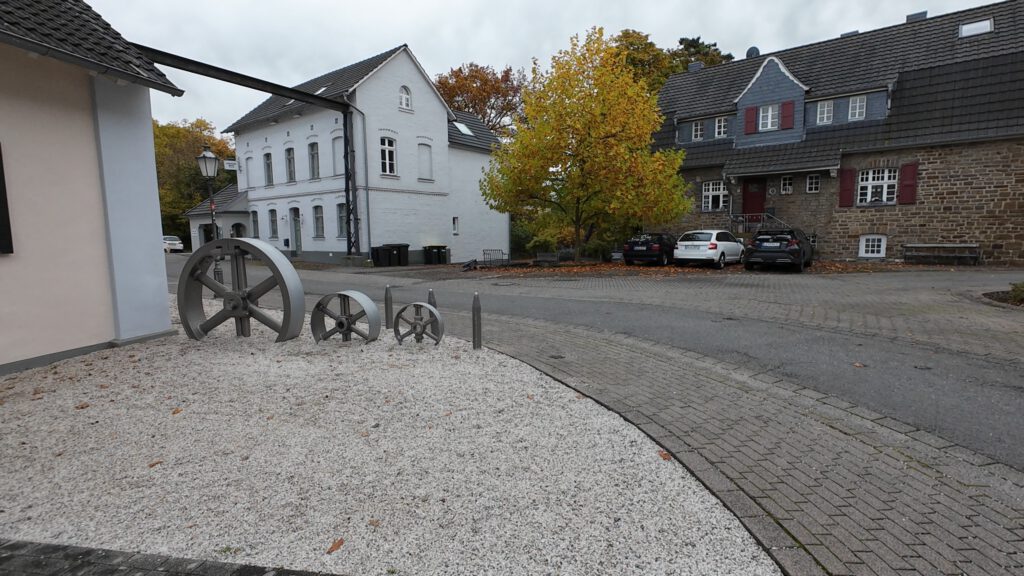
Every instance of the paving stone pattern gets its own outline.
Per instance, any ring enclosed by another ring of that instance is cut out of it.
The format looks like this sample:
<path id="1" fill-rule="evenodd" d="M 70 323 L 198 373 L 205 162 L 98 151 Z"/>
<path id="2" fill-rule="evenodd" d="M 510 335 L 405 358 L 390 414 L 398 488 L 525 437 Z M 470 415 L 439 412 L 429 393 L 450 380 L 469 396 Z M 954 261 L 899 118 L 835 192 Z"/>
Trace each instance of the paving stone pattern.
<path id="1" fill-rule="evenodd" d="M 614 410 L 655 439 L 695 474 L 744 524 L 789 575 L 839 575 L 956 574 L 1003 576 L 1024 573 L 1024 474 L 930 434 L 839 399 L 773 377 L 697 354 L 608 332 L 561 326 L 534 320 L 487 315 L 485 344 L 533 365 Z M 446 311 L 446 321 L 454 334 L 468 335 L 468 315 Z"/>

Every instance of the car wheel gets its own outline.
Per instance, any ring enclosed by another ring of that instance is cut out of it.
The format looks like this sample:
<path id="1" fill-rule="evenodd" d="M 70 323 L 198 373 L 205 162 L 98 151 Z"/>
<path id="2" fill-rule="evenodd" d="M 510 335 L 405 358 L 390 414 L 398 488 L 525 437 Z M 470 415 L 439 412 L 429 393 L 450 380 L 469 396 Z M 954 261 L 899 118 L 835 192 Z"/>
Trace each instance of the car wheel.
<path id="1" fill-rule="evenodd" d="M 659 263 L 660 266 L 666 266 L 669 262 L 668 257 L 666 254 L 662 253 L 660 256 Z"/>
<path id="2" fill-rule="evenodd" d="M 805 267 L 805 263 L 802 257 L 802 255 L 798 262 L 794 265 L 794 270 L 796 273 L 800 273 L 804 272 Z"/>
<path id="3" fill-rule="evenodd" d="M 625 264 L 629 266 L 630 266 L 634 264 L 634 261 L 630 259 L 624 259 Z"/>
<path id="4" fill-rule="evenodd" d="M 724 269 L 726 264 L 725 261 L 725 254 L 723 251 L 720 255 L 713 267 L 719 270 Z"/>
<path id="5" fill-rule="evenodd" d="M 744 269 L 748 271 L 750 271 L 754 270 L 755 265 L 753 263 L 749 262 L 744 262 Z"/>

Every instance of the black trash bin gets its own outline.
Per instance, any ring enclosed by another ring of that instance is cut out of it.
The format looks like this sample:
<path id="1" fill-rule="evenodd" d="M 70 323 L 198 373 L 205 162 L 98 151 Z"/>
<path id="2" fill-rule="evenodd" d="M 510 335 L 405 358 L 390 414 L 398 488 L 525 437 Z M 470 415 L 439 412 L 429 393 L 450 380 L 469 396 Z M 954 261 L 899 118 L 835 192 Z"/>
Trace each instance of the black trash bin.
<path id="1" fill-rule="evenodd" d="M 425 259 L 427 264 L 447 264 L 447 246 L 443 245 L 433 245 L 431 246 L 424 246 Z"/>
<path id="2" fill-rule="evenodd" d="M 385 248 L 381 246 L 376 247 L 371 247 L 371 258 L 375 267 L 379 267 L 388 266 L 388 254 Z"/>
<path id="3" fill-rule="evenodd" d="M 424 262 L 427 265 L 432 265 L 437 264 L 436 253 L 433 249 L 433 246 L 423 246 Z"/>
<path id="4" fill-rule="evenodd" d="M 409 262 L 409 244 L 394 244 L 390 245 L 397 251 L 397 266 L 408 266 Z"/>
<path id="5" fill-rule="evenodd" d="M 439 245 L 434 247 L 436 251 L 437 264 L 448 264 L 447 245 Z"/>

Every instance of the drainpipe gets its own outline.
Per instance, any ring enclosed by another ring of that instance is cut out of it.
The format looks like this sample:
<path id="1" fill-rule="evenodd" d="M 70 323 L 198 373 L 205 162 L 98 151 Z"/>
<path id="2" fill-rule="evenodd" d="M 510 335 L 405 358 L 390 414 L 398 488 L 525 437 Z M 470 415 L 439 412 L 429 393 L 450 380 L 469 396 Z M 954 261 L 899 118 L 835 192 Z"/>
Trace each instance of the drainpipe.
<path id="1" fill-rule="evenodd" d="M 372 246 L 370 206 L 368 174 L 369 176 L 368 159 L 368 147 L 366 114 L 348 100 L 348 95 L 347 93 L 342 96 L 344 102 L 353 110 L 359 113 L 362 118 L 362 126 L 364 149 L 364 183 L 366 212 L 367 216 L 366 220 L 367 242 L 368 248 L 367 253 L 369 257 Z M 356 186 L 355 194 L 358 195 L 358 186 Z M 348 162 L 348 158 L 346 153 L 346 162 Z M 358 213 L 356 217 L 358 220 Z"/>

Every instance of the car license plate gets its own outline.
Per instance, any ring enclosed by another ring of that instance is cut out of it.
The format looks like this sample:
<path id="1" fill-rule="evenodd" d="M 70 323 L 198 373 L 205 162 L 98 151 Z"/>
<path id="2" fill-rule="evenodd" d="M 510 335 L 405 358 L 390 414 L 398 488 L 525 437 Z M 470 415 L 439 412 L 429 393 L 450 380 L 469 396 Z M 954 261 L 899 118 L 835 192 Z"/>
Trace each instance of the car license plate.
<path id="1" fill-rule="evenodd" d="M 645 245 L 636 245 L 634 248 L 634 250 L 641 251 L 647 250 L 647 246 Z"/>
<path id="2" fill-rule="evenodd" d="M 694 245 L 689 245 L 684 247 L 687 250 L 696 250 L 700 248 L 700 246 Z"/>
<path id="3" fill-rule="evenodd" d="M 765 247 L 776 248 L 781 246 L 781 242 L 766 242 L 762 244 Z"/>

